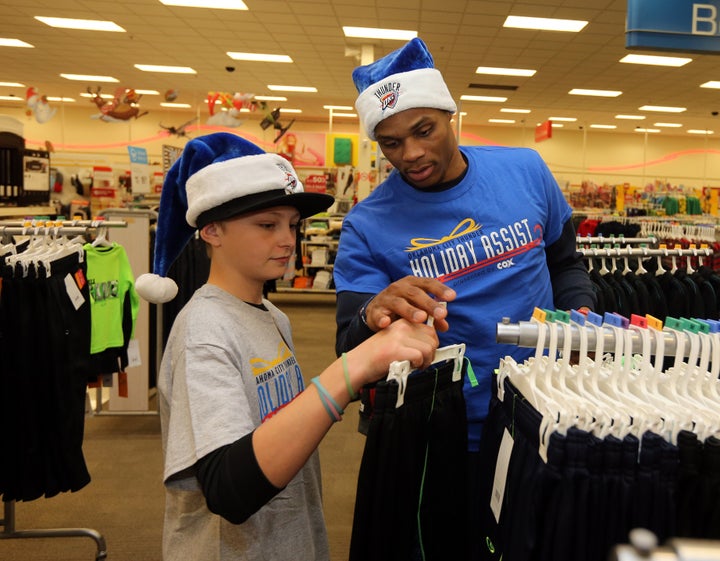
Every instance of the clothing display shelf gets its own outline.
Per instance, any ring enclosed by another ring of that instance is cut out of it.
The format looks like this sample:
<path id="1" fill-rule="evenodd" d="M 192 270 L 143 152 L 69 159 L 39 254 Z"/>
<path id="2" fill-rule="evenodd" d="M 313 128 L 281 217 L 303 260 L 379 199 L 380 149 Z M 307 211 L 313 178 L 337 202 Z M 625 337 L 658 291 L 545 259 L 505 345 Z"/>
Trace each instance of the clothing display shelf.
<path id="1" fill-rule="evenodd" d="M 84 221 L 40 221 L 27 220 L 23 221 L 6 221 L 0 222 L 0 234 L 11 236 L 67 236 L 86 235 L 90 233 L 97 232 L 104 228 L 111 228 L 126 227 L 127 223 L 123 221 L 108 221 L 104 220 Z M 86 537 L 96 541 L 96 561 L 104 560 L 107 556 L 107 549 L 105 539 L 98 531 L 88 528 L 58 528 L 23 530 L 16 530 L 15 523 L 15 501 L 3 501 L 4 507 L 4 518 L 0 520 L 3 529 L 0 533 L 0 539 L 58 538 L 75 537 Z"/>
<path id="2" fill-rule="evenodd" d="M 332 281 L 332 272 L 339 242 L 339 235 L 345 214 L 341 213 L 329 213 L 314 216 L 304 219 L 301 228 L 299 246 L 300 259 L 302 263 L 300 276 L 293 279 L 291 288 L 278 284 L 277 292 L 297 292 L 334 294 L 335 290 Z"/>

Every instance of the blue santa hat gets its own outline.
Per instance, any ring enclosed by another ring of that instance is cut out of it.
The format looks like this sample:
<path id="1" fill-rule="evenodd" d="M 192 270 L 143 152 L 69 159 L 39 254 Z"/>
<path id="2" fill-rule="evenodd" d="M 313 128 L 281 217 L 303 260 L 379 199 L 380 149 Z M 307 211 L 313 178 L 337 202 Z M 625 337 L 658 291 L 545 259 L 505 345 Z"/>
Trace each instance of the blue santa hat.
<path id="1" fill-rule="evenodd" d="M 333 196 L 317 193 L 305 193 L 296 172 L 288 161 L 277 154 L 267 153 L 252 143 L 234 134 L 220 132 L 192 139 L 187 144 L 181 156 L 168 171 L 163 184 L 156 228 L 153 273 L 141 275 L 136 281 L 136 290 L 147 301 L 158 304 L 172 300 L 179 289 L 173 280 L 166 277 L 168 271 L 196 230 L 212 222 L 229 218 L 249 212 L 279 206 L 292 206 L 298 209 L 302 219 L 327 209 L 334 201 Z"/>
<path id="2" fill-rule="evenodd" d="M 359 93 L 355 105 L 363 125 L 369 137 L 375 141 L 375 128 L 382 120 L 405 110 L 415 108 L 432 108 L 456 113 L 457 107 L 441 74 L 434 66 L 433 58 L 424 42 L 418 38 L 414 38 L 401 48 L 370 64 L 355 68 L 352 75 L 355 86 Z"/>

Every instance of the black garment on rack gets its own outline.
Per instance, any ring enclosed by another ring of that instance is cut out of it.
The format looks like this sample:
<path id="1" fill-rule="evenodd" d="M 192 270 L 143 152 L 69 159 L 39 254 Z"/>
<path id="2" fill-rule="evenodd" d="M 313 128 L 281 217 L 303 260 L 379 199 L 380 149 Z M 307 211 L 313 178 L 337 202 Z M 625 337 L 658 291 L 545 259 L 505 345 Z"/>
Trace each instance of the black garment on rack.
<path id="1" fill-rule="evenodd" d="M 633 290 L 635 297 L 634 304 L 635 308 L 633 308 L 632 313 L 643 316 L 650 313 L 650 297 L 649 290 L 643 279 L 632 271 L 622 274 L 625 280 Z"/>
<path id="2" fill-rule="evenodd" d="M 692 276 L 688 275 L 686 268 L 680 268 L 675 273 L 675 277 L 685 286 L 687 294 L 688 314 L 690 314 L 683 317 L 702 318 L 700 319 L 708 317 L 706 314 L 705 305 L 701 293 L 700 288 Z"/>
<path id="3" fill-rule="evenodd" d="M 5 500 L 33 500 L 42 496 L 51 497 L 61 492 L 79 490 L 91 480 L 82 451 L 86 390 L 86 373 L 82 368 L 89 353 L 90 329 L 89 288 L 85 278 L 85 262 L 79 262 L 76 254 L 51 262 L 51 275 L 42 267 L 3 267 L 2 291 L 0 295 L 0 357 L 0 414 L 4 426 L 9 428 L 0 435 L 0 448 L 4 451 L 0 461 L 0 492 Z M 70 298 L 68 288 L 74 285 L 81 297 L 76 306 Z"/>
<path id="4" fill-rule="evenodd" d="M 654 317 L 664 322 L 668 314 L 667 302 L 660 283 L 654 272 L 648 271 L 640 276 L 648 291 L 648 313 Z"/>
<path id="5" fill-rule="evenodd" d="M 717 485 L 720 457 L 720 446 L 709 453 L 705 473 L 714 476 L 703 488 L 706 498 L 700 498 L 698 491 L 705 455 L 683 465 L 683 449 L 673 445 L 655 433 L 645 432 L 640 440 L 630 433 L 620 439 L 611 435 L 602 439 L 575 427 L 569 427 L 565 436 L 551 429 L 547 439 L 547 463 L 540 458 L 539 435 L 542 418 L 507 377 L 503 382 L 504 398 L 499 400 L 496 382 L 479 450 L 486 459 L 479 505 L 483 515 L 481 555 L 472 559 L 515 561 L 537 560 L 570 561 L 605 561 L 612 546 L 627 540 L 628 531 L 636 527 L 649 528 L 662 541 L 673 536 L 680 517 L 691 527 L 701 511 L 707 520 L 714 517 L 718 507 Z M 505 431 L 513 438 L 505 481 L 500 518 L 496 520 L 490 506 L 495 494 L 495 467 Z M 696 524 L 688 530 L 700 538 L 703 524 Z M 684 493 L 687 498 L 675 507 L 675 499 Z"/>
<path id="6" fill-rule="evenodd" d="M 657 277 L 664 294 L 668 309 L 667 315 L 674 318 L 686 317 L 690 317 L 690 308 L 688 290 L 686 286 L 675 276 L 674 272 L 668 270 L 658 277 Z"/>
<path id="7" fill-rule="evenodd" d="M 467 527 L 467 425 L 462 381 L 452 382 L 453 366 L 452 362 L 409 375 L 402 407 L 396 408 L 398 385 L 395 380 L 376 383 L 374 408 L 359 472 L 349 559 L 353 561 L 408 561 L 422 558 L 428 561 L 444 561 L 450 559 L 467 559 L 467 543 L 470 533 Z M 425 552 L 421 558 L 418 546 Z"/>

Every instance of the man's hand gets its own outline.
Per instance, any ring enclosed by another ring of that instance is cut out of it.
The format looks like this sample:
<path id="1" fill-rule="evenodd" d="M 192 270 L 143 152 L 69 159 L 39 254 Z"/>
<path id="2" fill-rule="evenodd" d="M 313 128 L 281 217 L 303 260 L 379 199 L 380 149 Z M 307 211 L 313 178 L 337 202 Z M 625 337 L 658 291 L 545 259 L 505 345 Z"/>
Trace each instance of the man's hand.
<path id="1" fill-rule="evenodd" d="M 447 309 L 439 304 L 440 301 L 449 302 L 455 299 L 456 292 L 435 279 L 407 276 L 391 284 L 372 299 L 365 307 L 365 320 L 369 328 L 374 331 L 378 331 L 387 327 L 397 319 L 402 318 L 415 323 L 425 323 L 430 316 L 434 318 L 434 327 L 439 331 L 448 331 L 449 325 L 445 319 L 447 315 Z"/>

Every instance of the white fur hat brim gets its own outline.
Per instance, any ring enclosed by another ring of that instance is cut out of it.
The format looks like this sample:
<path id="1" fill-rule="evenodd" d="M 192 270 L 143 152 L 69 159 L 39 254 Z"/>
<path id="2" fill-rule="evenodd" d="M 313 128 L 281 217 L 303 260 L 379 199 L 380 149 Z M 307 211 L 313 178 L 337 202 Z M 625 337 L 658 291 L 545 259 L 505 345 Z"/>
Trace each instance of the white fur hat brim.
<path id="1" fill-rule="evenodd" d="M 432 108 L 446 111 L 453 113 L 457 112 L 457 107 L 439 71 L 434 68 L 421 68 L 391 75 L 371 85 L 361 92 L 356 101 L 355 105 L 365 130 L 368 135 L 372 140 L 376 140 L 375 129 L 378 124 L 385 119 L 406 110 L 416 108 Z"/>

